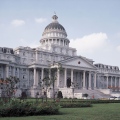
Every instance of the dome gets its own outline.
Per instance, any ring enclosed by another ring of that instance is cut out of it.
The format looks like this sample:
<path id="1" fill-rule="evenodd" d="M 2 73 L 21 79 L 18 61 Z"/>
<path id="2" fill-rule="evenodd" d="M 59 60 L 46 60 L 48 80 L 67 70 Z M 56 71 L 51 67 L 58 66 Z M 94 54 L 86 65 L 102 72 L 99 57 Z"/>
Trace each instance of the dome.
<path id="1" fill-rule="evenodd" d="M 44 31 L 42 35 L 44 37 L 45 37 L 50 34 L 55 34 L 53 33 L 58 34 L 63 34 L 61 36 L 67 37 L 67 34 L 64 27 L 57 21 L 58 17 L 55 15 L 52 16 L 53 21 L 45 27 Z"/>
<path id="2" fill-rule="evenodd" d="M 46 26 L 45 30 L 52 29 L 54 29 L 65 30 L 63 26 L 57 22 L 54 22 L 50 23 L 50 24 Z"/>
<path id="3" fill-rule="evenodd" d="M 41 45 L 43 45 L 44 48 L 46 45 L 46 49 L 50 48 L 47 46 L 52 45 L 64 46 L 69 47 L 69 42 L 70 42 L 68 38 L 67 39 L 67 34 L 64 27 L 56 20 L 59 18 L 55 15 L 53 15 L 52 18 L 52 22 L 46 26 L 42 35 L 42 37 L 40 41 Z"/>

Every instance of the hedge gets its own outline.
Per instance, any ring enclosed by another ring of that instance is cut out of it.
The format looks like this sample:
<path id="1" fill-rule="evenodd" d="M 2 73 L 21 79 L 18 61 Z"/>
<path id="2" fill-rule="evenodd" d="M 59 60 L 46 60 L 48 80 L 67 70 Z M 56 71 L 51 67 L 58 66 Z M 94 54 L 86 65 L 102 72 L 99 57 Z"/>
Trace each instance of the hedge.
<path id="1" fill-rule="evenodd" d="M 59 112 L 59 110 L 60 106 L 58 104 L 54 103 L 55 104 L 51 103 L 47 103 L 35 104 L 31 104 L 28 102 L 24 102 L 14 101 L 13 103 L 13 101 L 10 103 L 8 103 L 0 107 L 0 117 L 5 117 L 20 116 L 26 116 L 41 115 L 47 115 L 58 114 Z"/>
<path id="2" fill-rule="evenodd" d="M 61 102 L 60 105 L 62 108 L 74 108 L 87 107 L 92 107 L 92 104 L 88 102 L 80 103 L 69 103 L 71 102 L 65 103 Z"/>

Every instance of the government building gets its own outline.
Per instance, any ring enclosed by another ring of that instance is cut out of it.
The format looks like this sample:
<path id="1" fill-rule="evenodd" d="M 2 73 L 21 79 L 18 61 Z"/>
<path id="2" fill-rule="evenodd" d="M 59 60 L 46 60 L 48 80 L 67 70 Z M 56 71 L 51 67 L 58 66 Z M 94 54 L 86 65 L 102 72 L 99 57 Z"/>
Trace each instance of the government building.
<path id="1" fill-rule="evenodd" d="M 22 92 L 26 92 L 26 94 L 30 97 L 35 97 L 38 92 L 41 97 L 44 93 L 44 89 L 46 89 L 42 86 L 44 85 L 43 79 L 47 76 L 51 76 L 52 74 L 53 73 L 49 74 L 52 67 L 56 67 L 56 72 L 55 89 L 54 94 L 57 94 L 58 91 L 61 91 L 64 98 L 82 98 L 84 93 L 85 94 L 89 94 L 88 95 L 91 99 L 93 95 L 95 99 L 100 98 L 107 98 L 111 96 L 119 96 L 120 94 L 120 74 L 119 67 L 117 66 L 107 65 L 99 63 L 95 65 L 93 60 L 82 56 L 81 55 L 77 55 L 77 50 L 74 48 L 69 47 L 70 40 L 67 37 L 67 33 L 64 27 L 58 22 L 58 18 L 57 15 L 53 15 L 52 18 L 52 22 L 48 25 L 45 27 L 44 31 L 40 40 L 40 46 L 36 48 L 25 47 L 21 46 L 15 49 L 4 47 L 0 47 L 0 79 L 4 79 L 5 80 L 11 76 L 16 76 L 20 81 L 17 85 L 18 90 L 16 92 L 16 96 L 20 96 Z M 52 89 L 47 89 L 47 93 L 48 97 L 53 97 L 53 93 Z M 2 90 L 0 86 L 0 97 L 2 94 Z M 60 64 L 62 69 L 62 70 L 58 69 Z M 49 71 L 49 73 L 47 72 L 45 71 Z M 51 87 L 52 88 L 52 84 Z"/>

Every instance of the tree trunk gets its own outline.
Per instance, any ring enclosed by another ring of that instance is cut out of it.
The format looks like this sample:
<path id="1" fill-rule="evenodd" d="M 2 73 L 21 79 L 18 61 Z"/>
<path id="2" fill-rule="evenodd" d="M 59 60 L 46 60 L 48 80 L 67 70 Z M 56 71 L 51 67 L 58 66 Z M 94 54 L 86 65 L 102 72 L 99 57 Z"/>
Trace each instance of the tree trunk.
<path id="1" fill-rule="evenodd" d="M 54 81 L 53 83 L 53 100 L 55 103 L 55 92 L 54 85 Z"/>
<path id="2" fill-rule="evenodd" d="M 46 103 L 47 101 L 47 87 L 46 89 Z"/>

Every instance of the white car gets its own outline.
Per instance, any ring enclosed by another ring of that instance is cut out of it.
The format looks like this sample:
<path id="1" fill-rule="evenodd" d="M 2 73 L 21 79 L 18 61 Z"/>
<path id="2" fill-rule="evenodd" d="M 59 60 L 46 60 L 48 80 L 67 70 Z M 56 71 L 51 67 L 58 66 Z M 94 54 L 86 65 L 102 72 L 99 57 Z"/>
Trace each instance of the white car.
<path id="1" fill-rule="evenodd" d="M 116 97 L 115 100 L 120 100 L 120 96 L 118 97 Z"/>
<path id="2" fill-rule="evenodd" d="M 118 97 L 112 96 L 108 99 L 110 100 L 114 100 Z"/>

